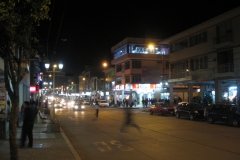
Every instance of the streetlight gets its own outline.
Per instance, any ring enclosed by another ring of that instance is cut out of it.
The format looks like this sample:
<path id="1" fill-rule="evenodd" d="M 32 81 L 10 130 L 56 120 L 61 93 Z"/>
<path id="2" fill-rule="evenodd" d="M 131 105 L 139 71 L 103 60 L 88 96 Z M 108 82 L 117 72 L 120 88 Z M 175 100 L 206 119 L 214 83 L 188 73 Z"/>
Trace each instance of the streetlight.
<path id="1" fill-rule="evenodd" d="M 56 71 L 57 65 L 55 64 L 54 63 L 52 68 L 54 69 L 51 71 L 46 71 L 48 72 L 52 72 L 53 74 L 53 88 L 52 89 L 54 95 L 55 93 L 55 73 L 58 72 L 62 72 L 60 71 Z M 52 114 L 53 112 L 52 117 L 54 121 L 55 118 L 55 114 L 54 101 L 56 100 L 53 100 L 52 107 L 52 112 L 53 110 Z M 48 63 L 45 63 L 45 68 L 48 70 L 50 67 L 50 63 L 46 62 Z M 63 64 L 61 62 L 58 64 L 58 68 L 61 70 L 63 68 Z"/>
<path id="2" fill-rule="evenodd" d="M 104 97 L 106 101 L 106 75 L 104 71 L 104 83 L 103 87 L 104 91 Z M 103 67 L 106 68 L 107 68 L 108 64 L 105 62 L 103 62 Z"/>

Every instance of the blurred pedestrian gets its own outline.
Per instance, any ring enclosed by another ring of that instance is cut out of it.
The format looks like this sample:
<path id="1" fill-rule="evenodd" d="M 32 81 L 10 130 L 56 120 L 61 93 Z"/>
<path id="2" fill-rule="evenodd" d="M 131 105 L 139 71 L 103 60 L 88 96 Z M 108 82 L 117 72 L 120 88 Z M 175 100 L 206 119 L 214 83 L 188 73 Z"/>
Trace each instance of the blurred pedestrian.
<path id="1" fill-rule="evenodd" d="M 97 100 L 95 102 L 94 108 L 95 106 L 95 112 L 96 110 L 95 114 L 97 118 L 98 117 L 99 109 L 99 104 Z"/>
<path id="2" fill-rule="evenodd" d="M 25 101 L 24 104 L 24 113 L 22 129 L 21 142 L 20 146 L 21 148 L 25 147 L 26 136 L 27 137 L 28 135 L 28 141 L 29 139 L 28 146 L 26 147 L 32 148 L 33 144 L 33 133 L 32 133 L 34 122 L 34 112 L 32 108 L 30 107 L 30 103 L 27 101 Z"/>
<path id="3" fill-rule="evenodd" d="M 124 109 L 125 111 L 125 121 L 120 129 L 120 133 L 125 133 L 125 128 L 129 126 L 135 127 L 141 134 L 141 130 L 140 127 L 136 124 L 134 123 L 133 119 L 133 115 L 130 108 L 126 108 Z"/>
<path id="4" fill-rule="evenodd" d="M 30 100 L 30 107 L 33 109 L 34 113 L 34 121 L 37 122 L 37 115 L 39 112 L 37 107 L 37 103 L 36 102 L 32 100 L 31 102 Z"/>

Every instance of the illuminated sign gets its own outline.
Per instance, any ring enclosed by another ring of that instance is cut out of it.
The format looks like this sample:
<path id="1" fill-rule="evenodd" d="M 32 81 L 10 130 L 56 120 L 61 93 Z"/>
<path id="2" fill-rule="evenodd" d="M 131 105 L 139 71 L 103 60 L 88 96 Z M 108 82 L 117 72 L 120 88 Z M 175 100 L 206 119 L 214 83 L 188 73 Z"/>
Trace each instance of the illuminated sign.
<path id="1" fill-rule="evenodd" d="M 36 92 L 36 85 L 31 85 L 30 88 L 30 93 Z"/>

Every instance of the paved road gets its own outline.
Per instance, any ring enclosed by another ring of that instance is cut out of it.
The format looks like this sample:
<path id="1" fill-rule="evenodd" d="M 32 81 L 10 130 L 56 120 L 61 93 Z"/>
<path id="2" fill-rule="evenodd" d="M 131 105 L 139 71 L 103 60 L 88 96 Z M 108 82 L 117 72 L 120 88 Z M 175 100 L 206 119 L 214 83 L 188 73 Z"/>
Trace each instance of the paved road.
<path id="1" fill-rule="evenodd" d="M 240 128 L 231 127 L 224 124 L 209 124 L 204 121 L 191 121 L 187 119 L 178 119 L 170 115 L 168 116 L 149 115 L 149 112 L 144 112 L 142 108 L 138 109 L 133 109 L 135 123 L 141 127 L 142 134 L 135 127 L 129 127 L 127 133 L 118 133 L 124 119 L 124 110 L 116 108 L 99 109 L 99 117 L 95 119 L 94 115 L 95 109 L 91 106 L 87 106 L 86 111 L 77 111 L 73 112 L 72 109 L 62 109 L 56 110 L 57 117 L 60 121 L 61 127 L 75 150 L 82 160 L 94 160 L 98 159 L 107 160 L 150 160 L 154 159 L 159 160 L 180 160 L 184 159 L 205 160 L 240 160 Z"/>

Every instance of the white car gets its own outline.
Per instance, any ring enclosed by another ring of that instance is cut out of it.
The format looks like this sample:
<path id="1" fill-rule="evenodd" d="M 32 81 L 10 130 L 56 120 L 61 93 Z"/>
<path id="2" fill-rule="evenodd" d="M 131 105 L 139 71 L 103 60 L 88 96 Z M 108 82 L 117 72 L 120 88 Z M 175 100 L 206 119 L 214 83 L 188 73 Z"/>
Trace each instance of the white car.
<path id="1" fill-rule="evenodd" d="M 101 100 L 98 102 L 100 107 L 109 107 L 109 103 L 105 100 Z"/>
<path id="2" fill-rule="evenodd" d="M 83 100 L 83 104 L 85 105 L 89 105 L 89 103 L 90 105 L 89 100 L 85 100 L 87 99 Z"/>

